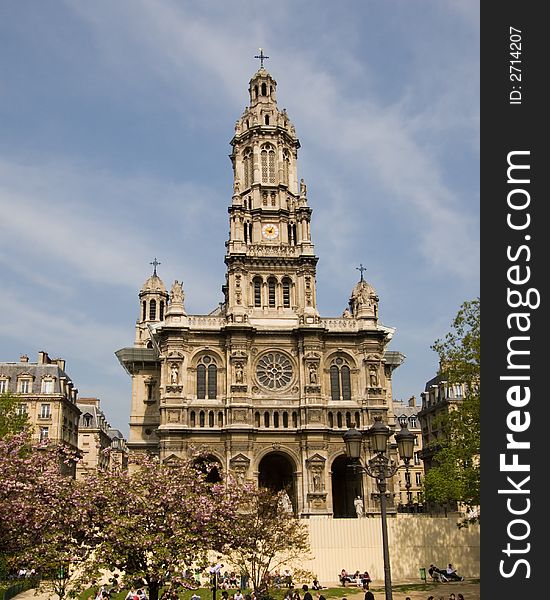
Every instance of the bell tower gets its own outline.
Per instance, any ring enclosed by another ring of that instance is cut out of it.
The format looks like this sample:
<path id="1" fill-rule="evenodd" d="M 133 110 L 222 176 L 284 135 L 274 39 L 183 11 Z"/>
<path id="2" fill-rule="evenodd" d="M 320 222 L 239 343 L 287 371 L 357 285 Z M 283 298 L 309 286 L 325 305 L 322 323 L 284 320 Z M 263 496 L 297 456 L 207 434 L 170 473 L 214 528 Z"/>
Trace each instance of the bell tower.
<path id="1" fill-rule="evenodd" d="M 316 258 L 311 238 L 310 224 L 312 211 L 308 203 L 306 186 L 303 180 L 298 181 L 297 155 L 300 144 L 286 110 L 279 110 L 276 98 L 276 81 L 263 66 L 265 56 L 261 54 L 262 65 L 249 82 L 249 103 L 240 119 L 236 123 L 231 156 L 234 180 L 232 201 L 229 210 L 230 232 L 225 259 L 227 267 L 226 284 L 223 289 L 225 295 L 226 313 L 229 319 L 235 322 L 252 322 L 256 319 L 265 318 L 313 322 L 318 316 L 316 305 Z"/>

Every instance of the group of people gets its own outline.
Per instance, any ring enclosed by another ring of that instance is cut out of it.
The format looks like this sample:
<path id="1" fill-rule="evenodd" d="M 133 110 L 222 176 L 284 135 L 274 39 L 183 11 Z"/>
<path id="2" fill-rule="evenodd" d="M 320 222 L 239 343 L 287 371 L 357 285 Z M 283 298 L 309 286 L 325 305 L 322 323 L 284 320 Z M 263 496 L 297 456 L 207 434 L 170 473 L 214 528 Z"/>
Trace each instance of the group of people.
<path id="1" fill-rule="evenodd" d="M 148 597 L 146 593 L 143 588 L 137 588 L 131 587 L 124 600 L 148 600 Z M 102 593 L 107 592 L 107 599 L 109 596 L 109 592 L 104 589 Z M 100 600 L 102 599 L 97 597 L 97 595 L 95 600 Z M 105 596 L 102 597 L 105 598 Z"/>
<path id="2" fill-rule="evenodd" d="M 463 581 L 464 577 L 460 576 L 454 568 L 452 564 L 453 563 L 449 563 L 446 569 L 440 569 L 432 563 L 428 571 L 430 575 L 433 579 L 439 579 L 442 581 L 447 581 L 451 580 L 456 581 Z"/>
<path id="3" fill-rule="evenodd" d="M 368 589 L 371 579 L 369 574 L 367 570 L 362 573 L 357 569 L 354 574 L 350 575 L 345 569 L 342 569 L 340 573 L 339 577 L 341 584 L 345 587 L 347 582 L 355 585 L 358 587 L 362 587 Z"/>
<path id="4" fill-rule="evenodd" d="M 459 592 L 455 597 L 455 593 L 451 593 L 448 600 L 465 600 L 463 594 Z M 434 595 L 429 595 L 431 596 L 428 596 L 427 600 L 435 600 Z M 409 596 L 404 600 L 410 600 Z M 443 600 L 442 596 L 441 598 L 440 596 L 440 600 Z"/>

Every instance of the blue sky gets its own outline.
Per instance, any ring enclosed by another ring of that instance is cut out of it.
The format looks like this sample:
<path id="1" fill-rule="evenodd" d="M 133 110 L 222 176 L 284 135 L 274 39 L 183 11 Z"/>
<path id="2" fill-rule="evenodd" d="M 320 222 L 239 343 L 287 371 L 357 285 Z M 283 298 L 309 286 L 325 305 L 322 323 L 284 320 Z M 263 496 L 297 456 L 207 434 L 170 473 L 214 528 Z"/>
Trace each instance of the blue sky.
<path id="1" fill-rule="evenodd" d="M 39 349 L 67 360 L 66 369 L 82 396 L 98 396 L 109 423 L 127 435 L 131 385 L 113 352 L 133 343 L 139 289 L 151 272 L 155 256 L 161 263 L 157 271 L 169 288 L 174 278 L 183 281 L 188 314 L 208 314 L 221 300 L 225 274 L 224 255 L 232 187 L 229 140 L 248 100 L 248 81 L 258 67 L 258 47 L 270 57 L 264 64 L 277 81 L 278 108 L 286 108 L 300 138 L 299 176 L 306 180 L 312 213 L 312 236 L 319 259 L 317 274 L 318 306 L 322 316 L 340 316 L 359 277 L 358 264 L 366 266 L 365 278 L 378 290 L 381 323 L 398 329 L 389 347 L 406 355 L 405 363 L 394 373 L 394 398 L 418 396 L 437 369 L 437 357 L 429 345 L 446 333 L 462 302 L 479 294 L 479 0 L 349 0 L 344 2 L 133 0 L 4 0 L 0 6 L 0 265 L 2 276 L 0 300 L 0 361 L 16 361 L 24 352 L 35 362 Z"/>

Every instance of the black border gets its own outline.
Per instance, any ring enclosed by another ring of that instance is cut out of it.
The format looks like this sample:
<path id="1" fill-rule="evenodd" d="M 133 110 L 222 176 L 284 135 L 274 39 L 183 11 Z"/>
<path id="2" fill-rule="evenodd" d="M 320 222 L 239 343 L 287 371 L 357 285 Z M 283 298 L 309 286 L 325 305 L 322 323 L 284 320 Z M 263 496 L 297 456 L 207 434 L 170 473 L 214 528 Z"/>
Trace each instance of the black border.
<path id="1" fill-rule="evenodd" d="M 489 598 L 508 597 L 529 598 L 547 587 L 544 565 L 547 552 L 544 544 L 547 527 L 545 511 L 550 494 L 543 489 L 544 483 L 550 480 L 544 467 L 550 457 L 550 432 L 545 433 L 550 398 L 544 385 L 545 354 L 546 322 L 548 295 L 547 275 L 550 259 L 549 236 L 544 217 L 544 206 L 548 203 L 550 168 L 548 147 L 550 130 L 545 108 L 549 104 L 550 92 L 543 91 L 550 81 L 550 72 L 545 59 L 550 56 L 549 27 L 543 15 L 544 3 L 530 0 L 486 2 L 481 7 L 481 295 L 482 301 L 481 374 L 483 393 L 481 413 L 481 588 Z M 508 330 L 507 315 L 514 310 L 507 305 L 507 270 L 511 264 L 506 255 L 508 245 L 515 247 L 524 243 L 525 232 L 512 231 L 506 224 L 508 210 L 507 156 L 510 151 L 529 150 L 530 176 L 529 190 L 531 223 L 529 234 L 531 279 L 526 287 L 537 288 L 541 295 L 541 306 L 535 310 L 525 309 L 531 316 L 529 368 L 531 399 L 525 409 L 530 412 L 531 424 L 522 439 L 530 441 L 530 449 L 523 452 L 521 460 L 530 463 L 529 482 L 531 508 L 523 518 L 530 524 L 530 536 L 522 542 L 511 542 L 518 548 L 530 544 L 529 552 L 508 557 L 502 551 L 510 540 L 506 529 L 513 518 L 506 506 L 506 495 L 497 492 L 506 487 L 506 475 L 499 468 L 500 454 L 506 451 L 507 417 L 512 408 L 505 398 L 510 382 L 500 381 L 500 376 L 506 374 Z M 522 40 L 521 65 L 522 82 L 510 81 L 510 27 L 520 28 Z M 512 577 L 504 577 L 500 571 L 500 561 L 505 558 L 508 571 L 515 557 L 528 560 L 530 571 L 528 578 L 526 565 L 518 565 Z M 509 104 L 513 84 L 521 88 L 521 104 Z"/>

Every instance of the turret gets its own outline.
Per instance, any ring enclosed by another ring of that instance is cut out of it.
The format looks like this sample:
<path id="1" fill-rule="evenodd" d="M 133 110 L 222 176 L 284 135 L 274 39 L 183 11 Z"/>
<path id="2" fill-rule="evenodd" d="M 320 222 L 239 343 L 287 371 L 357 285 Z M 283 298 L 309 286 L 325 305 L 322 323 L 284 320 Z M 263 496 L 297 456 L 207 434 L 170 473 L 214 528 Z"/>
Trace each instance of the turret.
<path id="1" fill-rule="evenodd" d="M 156 259 L 151 263 L 154 267 L 153 273 L 144 283 L 139 293 L 139 316 L 136 322 L 136 333 L 135 344 L 138 346 L 150 347 L 150 338 L 148 326 L 164 321 L 169 299 L 169 295 L 163 282 L 157 274 L 157 267 L 160 263 Z"/>

